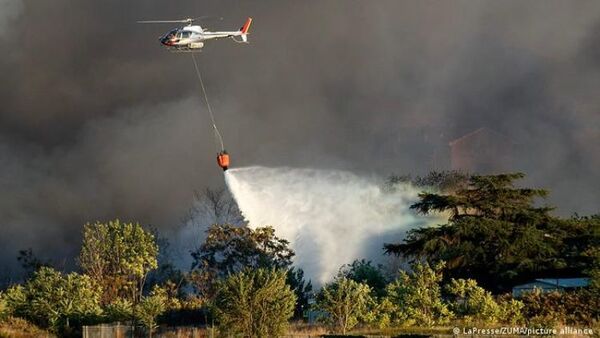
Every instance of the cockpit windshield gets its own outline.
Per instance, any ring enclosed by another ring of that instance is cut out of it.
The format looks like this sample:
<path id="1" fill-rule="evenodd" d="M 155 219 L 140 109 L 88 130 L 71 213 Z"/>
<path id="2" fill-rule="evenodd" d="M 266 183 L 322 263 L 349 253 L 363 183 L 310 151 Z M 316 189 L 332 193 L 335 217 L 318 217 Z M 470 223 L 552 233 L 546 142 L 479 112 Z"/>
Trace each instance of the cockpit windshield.
<path id="1" fill-rule="evenodd" d="M 167 38 L 172 38 L 176 36 L 178 32 L 178 29 L 175 29 L 170 31 L 164 36 Z"/>

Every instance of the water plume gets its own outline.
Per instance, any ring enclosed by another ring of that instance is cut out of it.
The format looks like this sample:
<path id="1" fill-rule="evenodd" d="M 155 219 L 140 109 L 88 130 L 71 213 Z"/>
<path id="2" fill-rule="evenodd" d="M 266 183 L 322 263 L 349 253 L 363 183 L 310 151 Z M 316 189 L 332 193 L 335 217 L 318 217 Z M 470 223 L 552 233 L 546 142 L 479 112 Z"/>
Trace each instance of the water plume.
<path id="1" fill-rule="evenodd" d="M 384 258 L 382 247 L 384 243 L 401 241 L 408 229 L 425 224 L 431 220 L 414 214 L 408 207 L 418 198 L 418 190 L 407 183 L 386 188 L 382 181 L 375 178 L 365 178 L 345 171 L 284 168 L 246 167 L 227 170 L 225 176 L 227 185 L 250 226 L 254 228 L 269 225 L 275 228 L 277 236 L 287 239 L 296 253 L 294 264 L 304 269 L 308 277 L 318 284 L 326 283 L 335 275 L 341 265 L 349 263 L 356 259 L 366 258 L 378 263 Z"/>

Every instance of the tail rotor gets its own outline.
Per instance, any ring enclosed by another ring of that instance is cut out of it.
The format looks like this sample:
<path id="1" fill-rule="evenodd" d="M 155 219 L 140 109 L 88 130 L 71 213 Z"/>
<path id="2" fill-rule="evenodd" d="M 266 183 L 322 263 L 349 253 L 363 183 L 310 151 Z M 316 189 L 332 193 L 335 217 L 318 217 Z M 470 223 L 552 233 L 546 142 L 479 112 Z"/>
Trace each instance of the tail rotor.
<path id="1" fill-rule="evenodd" d="M 240 28 L 241 38 L 243 42 L 248 42 L 248 37 L 247 39 L 248 32 L 252 22 L 252 18 L 250 17 L 248 17 L 244 25 Z"/>

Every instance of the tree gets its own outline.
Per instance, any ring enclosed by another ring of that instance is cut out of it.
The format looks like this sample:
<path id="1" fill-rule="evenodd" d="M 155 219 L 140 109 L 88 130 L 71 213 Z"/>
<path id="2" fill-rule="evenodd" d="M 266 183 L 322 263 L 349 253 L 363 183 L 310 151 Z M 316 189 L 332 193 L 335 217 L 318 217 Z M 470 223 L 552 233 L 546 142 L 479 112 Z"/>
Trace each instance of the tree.
<path id="1" fill-rule="evenodd" d="M 206 188 L 201 192 L 195 192 L 195 196 L 194 204 L 189 213 L 188 221 L 199 220 L 210 220 L 211 224 L 230 224 L 238 226 L 245 225 L 244 219 L 239 209 L 237 204 L 227 189 L 216 189 Z M 202 224 L 201 226 L 206 226 L 206 224 Z"/>
<path id="2" fill-rule="evenodd" d="M 41 259 L 35 254 L 31 248 L 27 248 L 29 249 L 19 250 L 18 254 L 17 259 L 23 269 L 25 270 L 26 274 L 25 273 L 26 278 L 30 278 L 35 272 L 42 267 L 52 267 L 52 263 L 50 261 Z"/>
<path id="3" fill-rule="evenodd" d="M 158 327 L 157 318 L 167 310 L 167 306 L 168 298 L 166 290 L 157 286 L 156 285 L 149 296 L 142 297 L 139 303 L 135 307 L 135 315 L 137 319 L 146 329 L 151 337 L 154 331 Z"/>
<path id="4" fill-rule="evenodd" d="M 124 223 L 117 220 L 106 223 L 95 222 L 84 225 L 82 249 L 79 258 L 79 263 L 85 273 L 101 286 L 103 293 L 102 302 L 106 304 L 119 297 L 129 298 L 134 304 L 140 299 L 146 277 L 149 271 L 157 267 L 157 258 L 158 248 L 152 233 L 143 229 L 138 223 Z"/>
<path id="5" fill-rule="evenodd" d="M 297 298 L 296 305 L 294 312 L 294 318 L 300 318 L 304 315 L 304 311 L 309 309 L 309 299 L 312 293 L 312 284 L 310 280 L 307 283 L 304 278 L 304 273 L 302 269 L 297 269 L 293 267 L 287 271 L 287 277 L 286 282 L 291 288 L 294 292 Z"/>
<path id="6" fill-rule="evenodd" d="M 100 302 L 101 291 L 88 276 L 71 273 L 66 276 L 51 268 L 41 267 L 24 286 L 16 286 L 9 289 L 6 294 L 9 307 L 12 314 L 29 320 L 43 327 L 49 328 L 55 332 L 67 330 L 67 333 L 74 326 L 79 326 L 84 323 L 95 322 L 102 313 Z"/>
<path id="7" fill-rule="evenodd" d="M 266 227 L 254 229 L 246 227 L 238 227 L 230 225 L 214 225 L 207 230 L 206 240 L 198 250 L 191 253 L 194 260 L 192 279 L 195 285 L 204 296 L 209 297 L 214 294 L 214 282 L 231 274 L 247 268 L 267 268 L 286 269 L 290 267 L 292 258 L 294 254 L 292 250 L 288 248 L 288 241 L 276 237 L 273 227 Z"/>
<path id="8" fill-rule="evenodd" d="M 184 290 L 188 282 L 186 274 L 175 265 L 172 258 L 171 245 L 167 237 L 161 236 L 158 230 L 153 228 L 151 231 L 159 248 L 157 258 L 157 268 L 149 272 L 144 283 L 145 289 L 141 291 L 148 294 L 156 285 L 163 286 L 169 285 L 170 288 L 174 287 L 177 294 L 180 298 L 184 296 Z"/>
<path id="9" fill-rule="evenodd" d="M 595 294 L 600 300 L 600 214 L 599 214 L 588 217 L 575 217 L 576 220 L 587 225 L 588 226 L 583 227 L 586 231 L 578 238 L 574 241 L 576 245 L 584 245 L 582 254 L 588 262 L 587 266 L 585 268 L 585 272 L 590 278 L 590 284 L 591 292 Z"/>
<path id="10" fill-rule="evenodd" d="M 361 260 L 355 260 L 352 264 L 343 266 L 340 270 L 339 275 L 352 280 L 369 285 L 372 291 L 374 296 L 380 297 L 385 294 L 385 288 L 388 281 L 380 265 L 376 267 L 372 265 L 371 261 L 367 261 L 363 259 Z"/>
<path id="11" fill-rule="evenodd" d="M 273 269 L 257 268 L 259 269 L 245 269 L 230 276 L 219 282 L 216 303 L 217 315 L 221 332 L 235 336 L 239 335 L 245 337 L 277 337 L 284 333 L 288 324 L 288 320 L 292 317 L 296 300 L 295 294 L 286 283 L 286 271 Z"/>
<path id="12" fill-rule="evenodd" d="M 488 289 L 498 291 L 508 290 L 513 284 L 533 278 L 539 278 L 541 274 L 555 275 L 571 274 L 564 254 L 564 240 L 569 233 L 570 225 L 550 215 L 551 207 L 536 207 L 534 203 L 536 198 L 546 196 L 547 192 L 541 189 L 515 188 L 514 181 L 524 177 L 523 173 L 471 177 L 467 187 L 459 189 L 452 193 L 446 194 L 424 192 L 420 194 L 420 201 L 410 207 L 421 214 L 444 213 L 449 215 L 448 223 L 439 226 L 414 229 L 409 232 L 403 244 L 385 244 L 386 252 L 407 256 L 414 259 L 425 258 L 430 262 L 447 261 L 447 277 L 460 278 L 473 278 Z"/>
<path id="13" fill-rule="evenodd" d="M 399 278 L 388 285 L 386 289 L 388 302 L 394 306 L 392 314 L 392 322 L 405 324 L 410 323 L 426 326 L 432 326 L 436 324 L 445 324 L 453 315 L 441 298 L 441 290 L 440 283 L 442 280 L 442 271 L 445 263 L 441 262 L 432 267 L 427 263 L 417 263 L 412 266 L 413 271 L 409 273 L 401 270 Z"/>
<path id="14" fill-rule="evenodd" d="M 351 329 L 369 314 L 369 308 L 372 304 L 373 300 L 370 295 L 372 289 L 366 284 L 354 281 L 345 277 L 339 277 L 332 282 L 323 287 L 317 296 L 316 309 L 323 311 L 328 315 L 321 319 L 328 323 L 344 334 Z"/>
<path id="15" fill-rule="evenodd" d="M 422 188 L 425 190 L 432 190 L 443 193 L 450 193 L 465 187 L 468 183 L 469 179 L 469 175 L 466 173 L 458 171 L 432 171 L 424 176 L 417 176 L 413 177 L 410 175 L 393 175 L 388 178 L 388 186 L 392 187 L 399 183 L 409 183 L 416 187 Z"/>

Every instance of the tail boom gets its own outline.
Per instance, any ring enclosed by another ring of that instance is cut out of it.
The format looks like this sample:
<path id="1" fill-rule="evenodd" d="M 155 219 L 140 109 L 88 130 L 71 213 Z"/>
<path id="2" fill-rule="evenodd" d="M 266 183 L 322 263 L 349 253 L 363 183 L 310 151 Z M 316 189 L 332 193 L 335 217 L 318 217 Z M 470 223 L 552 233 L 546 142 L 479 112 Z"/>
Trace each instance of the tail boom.
<path id="1" fill-rule="evenodd" d="M 248 17 L 245 23 L 240 29 L 240 35 L 242 39 L 243 42 L 248 42 L 247 35 L 252 22 L 252 18 L 250 17 Z"/>

